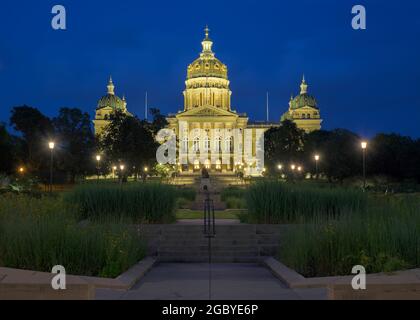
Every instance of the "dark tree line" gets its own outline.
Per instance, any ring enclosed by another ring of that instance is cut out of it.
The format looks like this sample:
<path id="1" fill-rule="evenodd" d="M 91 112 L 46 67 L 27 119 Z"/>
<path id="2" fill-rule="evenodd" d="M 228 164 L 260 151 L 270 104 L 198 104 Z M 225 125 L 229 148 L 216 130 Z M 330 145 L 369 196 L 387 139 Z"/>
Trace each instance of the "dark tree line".
<path id="1" fill-rule="evenodd" d="M 50 151 L 47 144 L 51 141 L 55 141 L 54 156 L 54 181 L 59 182 L 74 182 L 79 178 L 97 173 L 97 164 L 95 157 L 98 153 L 102 155 L 101 168 L 102 173 L 110 171 L 112 165 L 124 162 L 127 172 L 138 174 L 145 166 L 153 167 L 155 160 L 156 143 L 153 137 L 162 127 L 166 126 L 166 120 L 158 109 L 150 109 L 153 121 L 149 122 L 115 111 L 107 128 L 107 133 L 100 139 L 94 136 L 90 115 L 76 108 L 61 108 L 56 117 L 50 118 L 41 113 L 38 109 L 24 105 L 25 106 L 14 107 L 11 112 L 10 124 L 19 135 L 13 135 L 8 132 L 5 124 L 0 124 L 0 173 L 17 174 L 19 167 L 25 167 L 25 176 L 34 176 L 44 182 L 48 181 L 50 165 Z"/>
<path id="2" fill-rule="evenodd" d="M 319 169 L 330 181 L 342 181 L 347 178 L 356 177 L 362 175 L 362 155 L 361 144 L 362 138 L 353 132 L 343 129 L 338 129 L 330 131 L 321 130 L 307 134 L 303 131 L 298 129 L 295 124 L 289 121 L 284 121 L 280 127 L 271 129 L 265 133 L 265 159 L 270 173 L 276 173 L 278 164 L 283 164 L 286 172 L 291 162 L 304 166 L 306 172 L 315 172 L 315 161 L 314 157 L 317 153 L 320 157 Z M 369 176 L 385 176 L 396 181 L 410 180 L 420 182 L 420 139 L 416 140 L 396 134 L 385 134 L 381 133 L 369 140 L 366 155 L 367 172 Z"/>

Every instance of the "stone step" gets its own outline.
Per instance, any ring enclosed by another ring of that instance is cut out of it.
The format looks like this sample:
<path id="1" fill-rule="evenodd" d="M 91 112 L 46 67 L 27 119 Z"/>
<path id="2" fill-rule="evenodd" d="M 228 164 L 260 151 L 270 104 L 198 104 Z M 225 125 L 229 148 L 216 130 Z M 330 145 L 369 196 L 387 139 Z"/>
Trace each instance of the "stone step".
<path id="1" fill-rule="evenodd" d="M 261 258 L 258 256 L 212 256 L 211 259 L 212 263 L 248 263 L 259 262 Z M 207 256 L 161 256 L 157 257 L 159 262 L 172 262 L 193 263 L 207 263 L 209 260 L 208 254 Z"/>
<path id="2" fill-rule="evenodd" d="M 254 225 L 240 224 L 236 225 L 232 224 L 233 225 L 216 225 L 217 230 L 221 232 L 233 232 L 237 231 L 244 232 L 248 232 L 253 234 L 257 233 L 255 231 L 256 227 Z M 166 225 L 162 231 L 164 233 L 172 232 L 176 231 L 187 232 L 201 231 L 204 227 L 201 225 L 182 225 L 177 224 L 173 225 Z"/>
<path id="3" fill-rule="evenodd" d="M 177 246 L 177 245 L 166 244 L 162 245 L 162 243 L 159 247 L 159 251 L 168 251 L 173 250 L 174 252 L 177 251 L 200 251 L 204 250 L 207 251 L 208 249 L 208 244 L 200 245 Z M 254 245 L 232 245 L 228 246 L 213 244 L 212 242 L 211 248 L 215 251 L 233 251 L 237 252 L 246 251 L 258 251 L 258 246 Z"/>
<path id="4" fill-rule="evenodd" d="M 185 239 L 186 240 L 177 240 L 172 241 L 164 240 L 156 241 L 156 244 L 158 241 L 161 246 L 166 246 L 168 245 L 173 246 L 204 246 L 208 245 L 208 240 L 206 239 L 198 240 L 193 242 L 189 240 Z M 257 241 L 253 240 L 220 240 L 212 239 L 212 246 L 256 246 L 258 245 Z"/>
<path id="5" fill-rule="evenodd" d="M 229 257 L 252 256 L 258 256 L 259 252 L 255 250 L 233 251 L 235 250 L 212 250 L 212 256 L 225 256 Z M 172 251 L 158 251 L 158 256 L 177 256 L 181 257 L 186 256 L 208 256 L 208 250 L 196 251 L 176 251 L 170 250 Z"/>

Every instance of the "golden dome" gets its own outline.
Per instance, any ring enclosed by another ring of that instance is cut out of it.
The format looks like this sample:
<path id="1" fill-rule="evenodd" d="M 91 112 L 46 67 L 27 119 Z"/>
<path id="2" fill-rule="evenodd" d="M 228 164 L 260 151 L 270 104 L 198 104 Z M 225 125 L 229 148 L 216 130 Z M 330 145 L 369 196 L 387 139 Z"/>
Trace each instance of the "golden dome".
<path id="1" fill-rule="evenodd" d="M 187 75 L 187 79 L 197 78 L 202 77 L 215 77 L 219 78 L 228 79 L 227 70 L 227 66 L 217 59 L 212 51 L 212 47 L 213 43 L 209 36 L 209 30 L 206 26 L 205 33 L 205 37 L 202 43 L 203 50 L 200 54 L 200 57 L 188 66 Z"/>

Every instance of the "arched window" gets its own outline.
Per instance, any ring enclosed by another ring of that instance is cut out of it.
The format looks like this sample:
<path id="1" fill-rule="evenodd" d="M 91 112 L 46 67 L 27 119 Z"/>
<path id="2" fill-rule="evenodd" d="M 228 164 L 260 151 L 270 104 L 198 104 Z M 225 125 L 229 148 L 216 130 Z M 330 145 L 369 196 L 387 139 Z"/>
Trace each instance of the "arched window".
<path id="1" fill-rule="evenodd" d="M 215 152 L 220 152 L 221 150 L 221 143 L 222 139 L 221 137 L 217 137 L 215 141 Z"/>
<path id="2" fill-rule="evenodd" d="M 193 150 L 194 152 L 198 152 L 200 148 L 199 147 L 200 140 L 199 137 L 195 137 L 193 141 Z"/>
<path id="3" fill-rule="evenodd" d="M 225 141 L 225 152 L 231 152 L 233 151 L 232 136 L 228 137 L 227 137 Z"/>
<path id="4" fill-rule="evenodd" d="M 210 138 L 207 136 L 206 135 L 204 142 L 204 149 L 205 151 L 209 151 L 210 149 Z"/>
<path id="5" fill-rule="evenodd" d="M 182 152 L 186 153 L 188 150 L 188 138 L 186 137 L 184 137 L 182 143 Z"/>

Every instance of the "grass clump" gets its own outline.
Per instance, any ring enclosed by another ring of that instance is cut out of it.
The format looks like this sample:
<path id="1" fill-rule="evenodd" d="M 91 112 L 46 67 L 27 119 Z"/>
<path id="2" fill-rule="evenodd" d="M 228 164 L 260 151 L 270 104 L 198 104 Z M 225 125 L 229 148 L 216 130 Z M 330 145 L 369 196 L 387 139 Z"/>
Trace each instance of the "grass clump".
<path id="1" fill-rule="evenodd" d="M 335 217 L 345 212 L 357 212 L 365 210 L 367 202 L 367 195 L 363 192 L 356 189 L 334 188 L 320 188 L 312 185 L 292 184 L 269 180 L 255 183 L 250 186 L 246 194 L 246 200 L 248 211 L 248 222 L 257 223 L 277 224 L 284 223 L 299 223 L 315 217 Z"/>
<path id="2" fill-rule="evenodd" d="M 68 274 L 108 277 L 116 277 L 140 260 L 145 256 L 145 245 L 139 234 L 125 225 L 112 223 L 80 225 L 69 206 L 65 206 L 62 200 L 48 197 L 35 198 L 22 195 L 0 196 L 0 266 L 23 269 L 50 272 L 54 265 L 64 265 Z"/>
<path id="3" fill-rule="evenodd" d="M 370 199 L 367 210 L 363 212 L 348 212 L 335 218 L 319 217 L 300 226 L 287 233 L 279 255 L 280 260 L 306 277 L 322 276 L 349 275 L 353 266 L 362 264 L 369 273 L 389 272 L 411 268 L 418 268 L 420 264 L 420 199 L 415 197 L 382 197 Z"/>
<path id="4" fill-rule="evenodd" d="M 81 185 L 76 187 L 64 197 L 67 203 L 77 205 L 80 219 L 88 219 L 98 221 L 104 220 L 125 221 L 129 221 L 135 223 L 158 223 L 171 222 L 175 219 L 176 199 L 178 194 L 176 189 L 172 186 L 155 183 L 134 183 L 126 185 L 106 184 L 95 185 L 91 184 Z"/>

